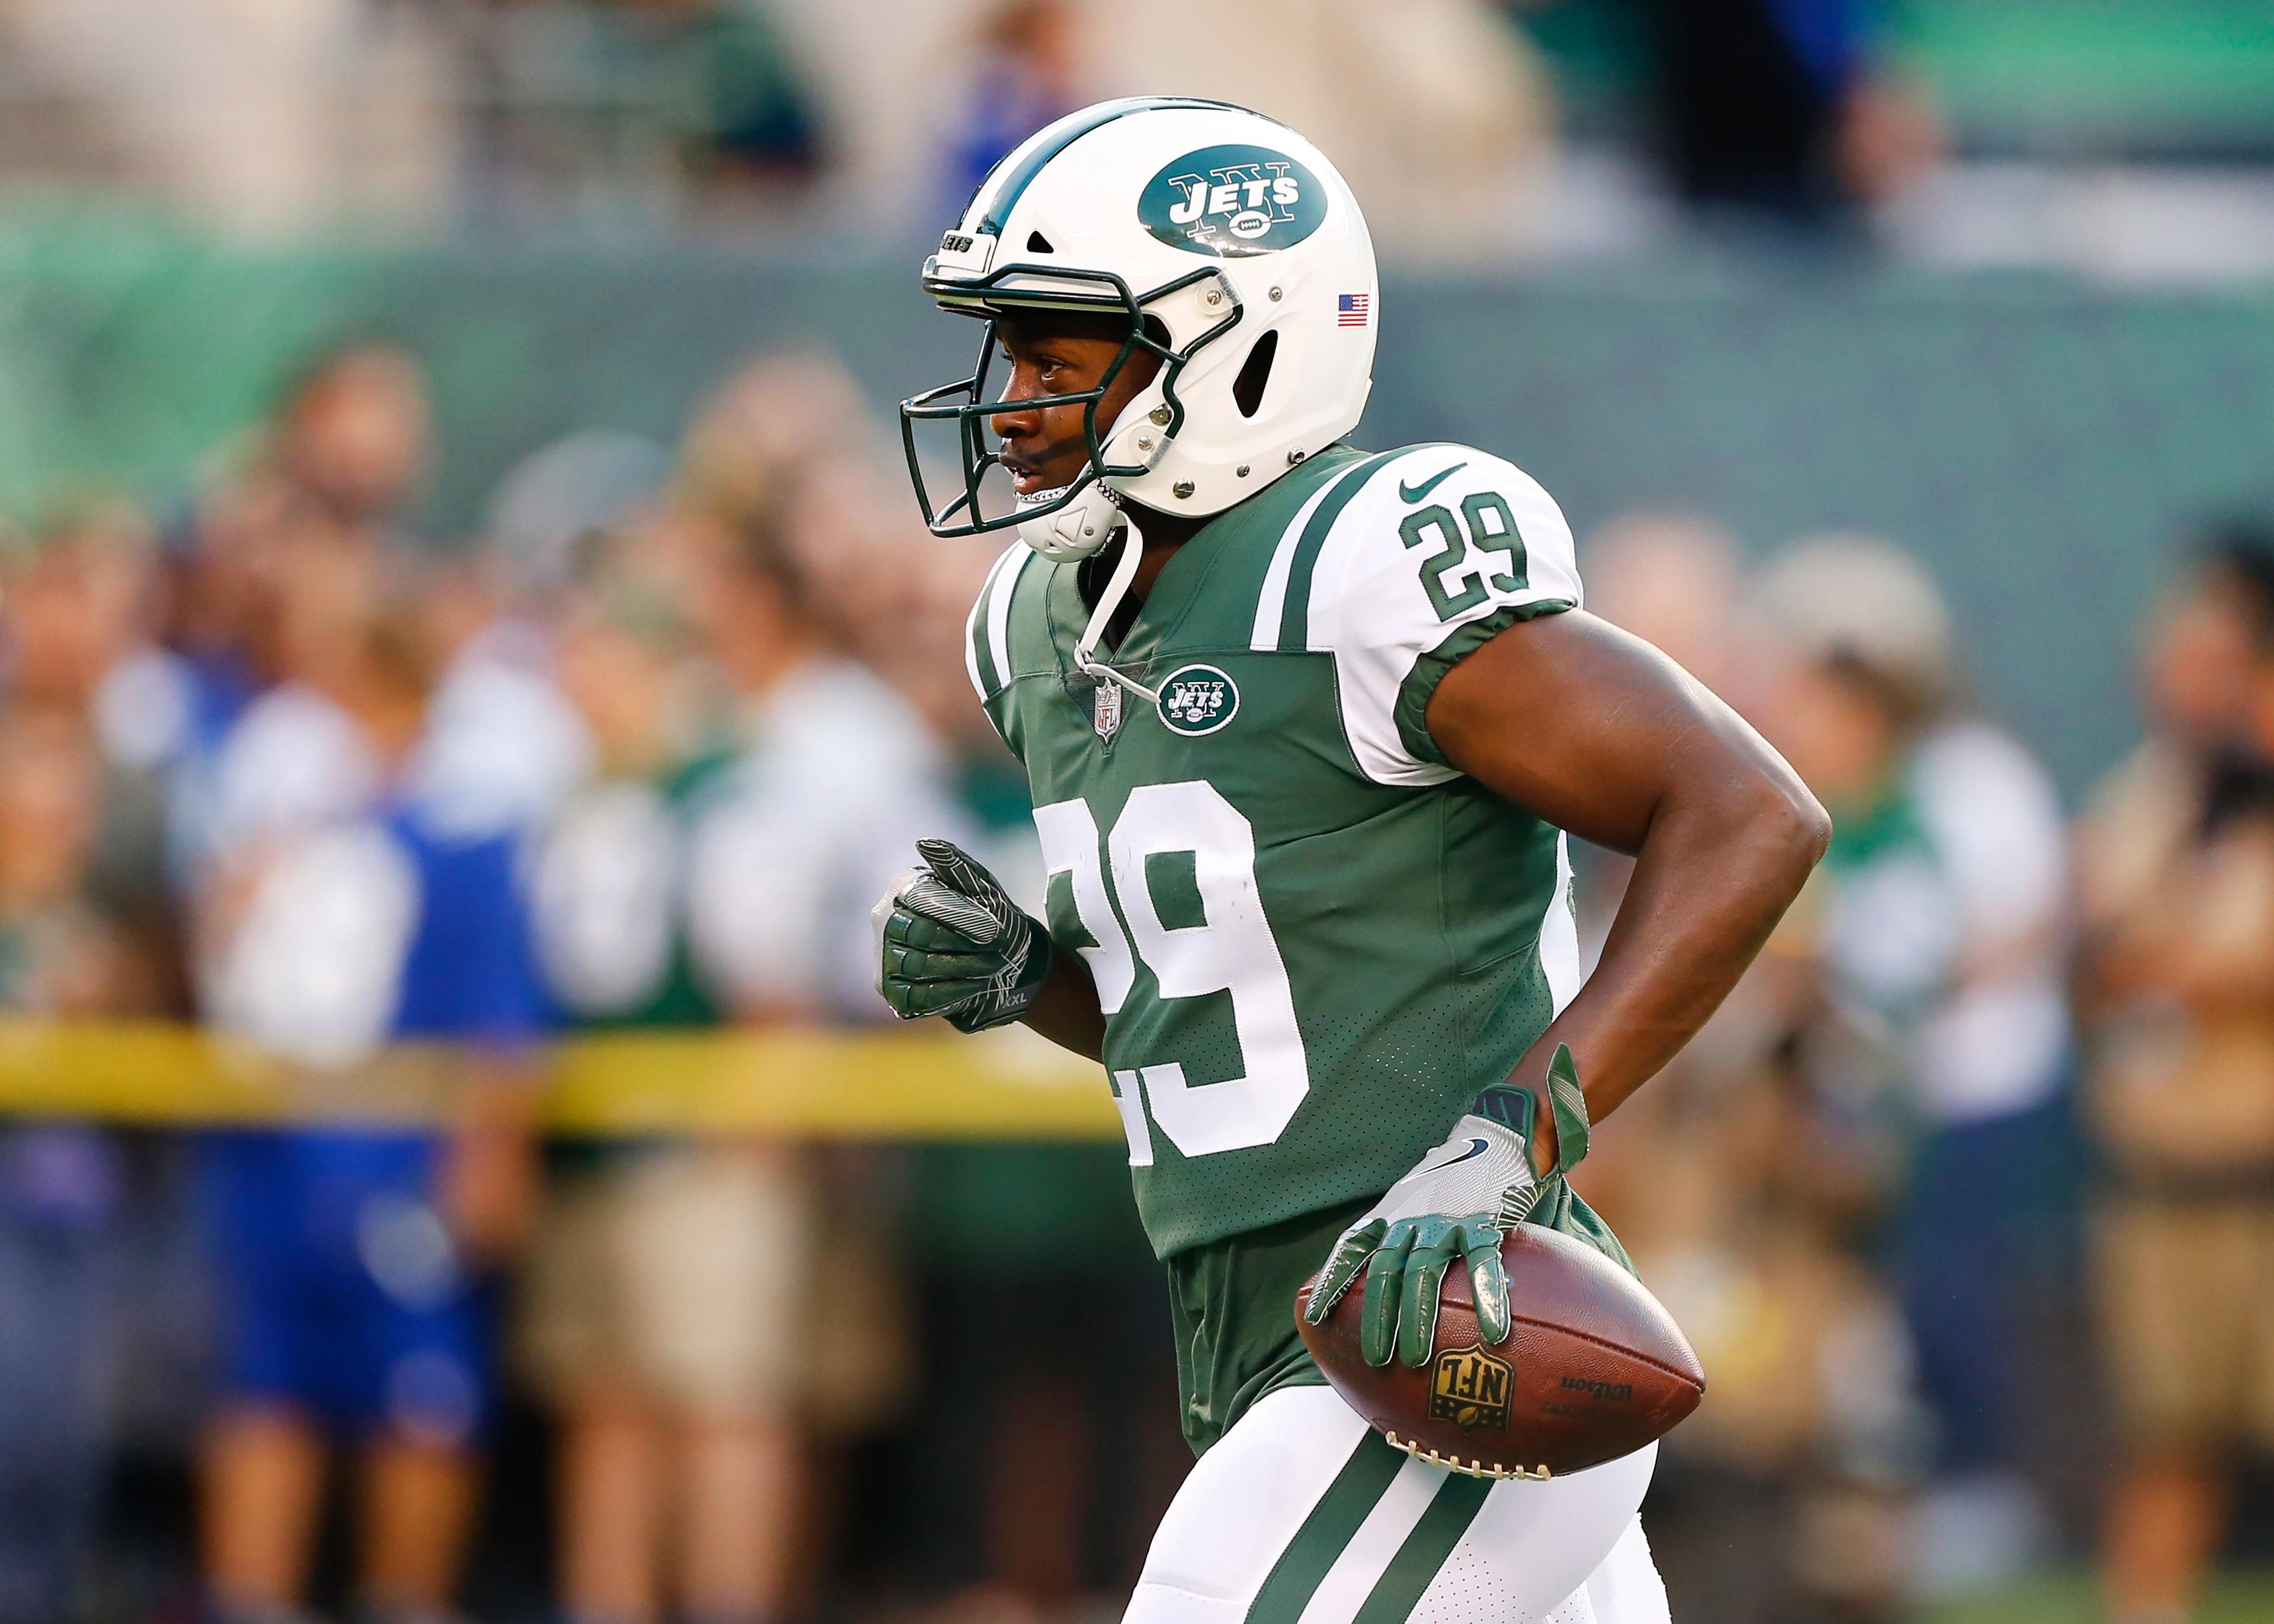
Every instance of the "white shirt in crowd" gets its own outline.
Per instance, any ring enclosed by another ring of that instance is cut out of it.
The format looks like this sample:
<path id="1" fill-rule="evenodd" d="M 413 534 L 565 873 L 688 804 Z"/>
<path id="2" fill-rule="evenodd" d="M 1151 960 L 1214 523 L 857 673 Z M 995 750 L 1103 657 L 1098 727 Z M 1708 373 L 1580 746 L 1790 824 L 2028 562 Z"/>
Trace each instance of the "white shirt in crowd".
<path id="1" fill-rule="evenodd" d="M 904 700 L 866 669 L 848 660 L 811 662 L 765 697 L 748 719 L 745 754 L 695 821 L 689 857 L 689 928 L 698 966 L 727 1003 L 740 1007 L 801 1007 L 848 1019 L 879 1019 L 886 1013 L 876 993 L 870 909 L 899 874 L 915 862 L 915 841 L 928 836 L 968 840 L 970 818 L 947 791 L 942 748 Z"/>
<path id="2" fill-rule="evenodd" d="M 2041 766 L 2015 741 L 1984 723 L 1949 723 L 1917 744 L 1907 766 L 1905 792 L 1916 837 L 1843 873 L 1827 921 L 1827 953 L 1834 966 L 1871 1004 L 1894 1015 L 1908 1036 L 1913 1100 L 1928 1120 L 1953 1124 L 2013 1114 L 2042 1103 L 2059 1092 L 2070 1057 L 2072 1036 L 2063 971 L 2068 901 L 2066 828 L 2057 792 Z"/>

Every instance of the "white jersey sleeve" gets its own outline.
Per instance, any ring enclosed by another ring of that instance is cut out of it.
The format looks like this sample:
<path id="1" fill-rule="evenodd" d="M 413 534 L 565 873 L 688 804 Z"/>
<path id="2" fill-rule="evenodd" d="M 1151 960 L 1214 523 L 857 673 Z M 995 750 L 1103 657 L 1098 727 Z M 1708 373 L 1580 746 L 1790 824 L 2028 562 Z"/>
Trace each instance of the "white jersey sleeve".
<path id="1" fill-rule="evenodd" d="M 1315 560 L 1308 603 L 1306 647 L 1333 655 L 1344 733 L 1361 771 L 1378 783 L 1425 786 L 1457 777 L 1426 734 L 1421 718 L 1437 682 L 1453 664 L 1512 622 L 1579 606 L 1583 599 L 1570 530 L 1556 504 L 1536 481 L 1505 460 L 1465 446 L 1438 444 L 1395 452 L 1368 470 L 1336 516 Z"/>

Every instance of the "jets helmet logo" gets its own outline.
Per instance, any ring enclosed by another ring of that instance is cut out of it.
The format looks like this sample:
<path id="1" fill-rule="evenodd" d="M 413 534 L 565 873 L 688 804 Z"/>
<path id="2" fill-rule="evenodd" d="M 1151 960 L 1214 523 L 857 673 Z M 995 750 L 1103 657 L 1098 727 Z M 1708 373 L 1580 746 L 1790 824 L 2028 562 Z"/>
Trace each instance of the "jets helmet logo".
<path id="1" fill-rule="evenodd" d="M 1168 678 L 1160 689 L 1159 710 L 1163 722 L 1173 731 L 1190 737 L 1215 733 L 1227 724 L 1237 711 L 1239 698 L 1236 686 L 1226 673 L 1213 666 L 1195 665 L 1181 668 Z"/>
<path id="2" fill-rule="evenodd" d="M 1289 247 L 1308 237 L 1324 219 L 1327 203 L 1322 185 L 1305 166 L 1288 155 L 1261 147 L 1233 143 L 1196 150 L 1163 168 L 1145 186 L 1139 202 L 1139 218 L 1154 238 L 1186 252 L 1222 258 L 1249 257 Z"/>

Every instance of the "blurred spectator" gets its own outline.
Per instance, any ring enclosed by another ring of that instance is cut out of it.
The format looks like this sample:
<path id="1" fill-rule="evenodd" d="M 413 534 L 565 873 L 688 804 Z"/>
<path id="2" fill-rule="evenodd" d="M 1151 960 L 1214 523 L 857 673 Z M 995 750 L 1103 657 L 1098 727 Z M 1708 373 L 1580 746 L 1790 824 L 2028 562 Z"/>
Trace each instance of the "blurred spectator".
<path id="1" fill-rule="evenodd" d="M 487 506 L 484 550 L 492 577 L 486 583 L 523 613 L 542 617 L 560 604 L 571 587 L 601 565 L 614 537 L 654 506 L 671 472 L 671 456 L 662 447 L 637 435 L 606 430 L 584 430 L 556 439 L 518 460 L 501 480 Z"/>
<path id="2" fill-rule="evenodd" d="M 1005 0 L 983 26 L 981 55 L 967 91 L 964 106 L 948 131 L 945 181 L 937 211 L 944 222 L 957 215 L 994 165 L 1029 135 L 1081 105 L 1081 19 L 1071 0 Z"/>
<path id="3" fill-rule="evenodd" d="M 124 1323 L 120 1224 L 128 1169 L 113 1137 L 89 1126 L 20 1124 L 0 1127 L 0 1621 L 41 1624 L 71 1615 L 85 1592 L 108 1460 L 116 1369 Z M 11 1015 L 80 1019 L 155 1013 L 159 975 L 132 932 L 102 906 L 94 874 L 103 816 L 102 762 L 83 717 L 64 707 L 19 701 L 0 718 L 0 1010 Z"/>
<path id="4" fill-rule="evenodd" d="M 633 518 L 585 572 L 560 650 L 563 677 L 599 746 L 598 768 L 547 835 L 538 872 L 538 941 L 554 1000 L 580 1026 L 875 1020 L 869 907 L 924 831 L 956 823 L 939 785 L 945 759 L 904 703 L 835 647 L 892 587 L 892 570 L 831 570 L 832 549 L 866 555 L 859 526 L 817 527 L 810 560 L 783 535 L 783 508 L 797 488 L 864 489 L 867 471 L 815 461 L 811 441 L 866 421 L 849 388 L 834 414 L 820 405 L 841 370 L 791 358 L 741 373 L 697 418 L 682 456 L 677 510 Z M 906 1363 L 871 1189 L 835 1188 L 807 1154 L 779 1144 L 712 1142 L 567 1155 L 526 1304 L 524 1345 L 567 1429 L 561 1487 L 566 1603 L 576 1619 L 655 1620 L 674 1602 L 690 1618 L 738 1621 L 779 1616 L 825 1538 L 825 1498 L 806 1461 L 809 1429 L 863 1423 L 888 1401 Z"/>
<path id="5" fill-rule="evenodd" d="M 64 514 L 4 570 L 11 698 L 0 718 L 0 1011 L 56 1019 L 154 1016 L 178 1008 L 177 942 L 160 861 L 160 816 L 154 786 L 134 763 L 130 722 L 117 702 L 117 674 L 147 633 L 151 611 L 150 533 L 139 514 L 118 503 L 87 503 Z M 129 1301 L 131 1167 L 117 1136 L 89 1126 L 60 1124 L 1 1127 L 0 1133 L 0 1620 L 64 1617 L 86 1595 L 93 1540 L 119 1396 L 114 1386 L 135 1326 Z"/>
<path id="6" fill-rule="evenodd" d="M 812 1228 L 802 1190 L 773 1154 L 726 1146 L 565 1145 L 556 1153 L 553 1196 L 526 1287 L 522 1335 L 527 1367 L 562 1423 L 559 1500 L 561 1602 L 569 1620 L 644 1624 L 671 1615 L 723 1621 L 772 1617 L 781 1609 L 789 1519 L 801 1495 L 791 1416 Z M 559 670 L 598 747 L 594 773 L 572 793 L 543 841 L 535 873 L 534 916 L 540 963 L 554 1005 L 582 1028 L 701 1027 L 718 1023 L 720 993 L 689 934 L 689 838 L 734 757 L 689 700 L 693 631 L 661 582 L 634 561 L 605 568 L 574 598 L 559 648 Z M 625 538 L 667 545 L 661 520 Z"/>
<path id="7" fill-rule="evenodd" d="M 2142 666 L 2149 736 L 2097 791 L 2081 831 L 2079 853 L 2087 949 L 2085 1001 L 2094 1024 L 2094 1112 L 2109 1169 L 2098 1214 L 2099 1321 L 2125 1465 L 2110 1490 L 2105 1568 L 2111 1624 L 2165 1624 L 2189 1617 L 2227 1518 L 2228 1475 L 2239 1451 L 2274 1445 L 2274 534 L 2241 526 L 2218 537 L 2151 619 Z"/>
<path id="8" fill-rule="evenodd" d="M 404 512 L 422 489 L 433 457 L 430 407 L 423 370 L 409 353 L 383 341 L 356 340 L 319 351 L 285 387 L 272 416 L 169 538 L 167 643 L 174 658 L 147 660 L 135 674 L 139 696 L 178 731 L 170 738 L 154 733 L 144 748 L 166 771 L 173 861 L 180 881 L 192 884 L 223 823 L 238 810 L 223 805 L 218 773 L 223 744 L 258 695 L 292 666 L 280 605 L 285 575 L 303 550 L 320 547 L 351 556 L 367 597 L 405 561 Z M 267 757 L 301 782 L 290 724 L 312 713 L 303 706 L 273 707 L 264 730 L 276 741 Z M 258 771 L 241 771 L 237 793 L 267 794 Z M 329 759 L 327 747 L 318 741 L 312 759 Z"/>
<path id="9" fill-rule="evenodd" d="M 859 384 L 840 360 L 825 351 L 808 350 L 764 355 L 740 365 L 697 405 L 680 447 L 675 492 L 683 505 L 726 524 L 756 524 L 779 508 L 791 486 L 807 478 L 830 454 L 865 458 L 874 452 L 877 431 Z"/>
<path id="10" fill-rule="evenodd" d="M 435 450 L 425 369 L 407 350 L 385 340 L 360 338 L 320 349 L 284 383 L 270 417 L 249 435 L 202 495 L 173 542 L 173 561 L 186 573 L 176 587 L 172 634 L 193 658 L 241 662 L 266 652 L 261 637 L 274 628 L 268 573 L 291 537 L 317 530 L 374 549 L 407 540 L 406 515 L 430 476 Z"/>
<path id="11" fill-rule="evenodd" d="M 738 756 L 690 839 L 690 934 L 725 1008 L 741 1021 L 876 1022 L 870 906 L 912 860 L 914 840 L 932 829 L 961 830 L 962 819 L 945 790 L 945 757 L 923 725 L 883 682 L 831 647 L 809 582 L 770 525 L 724 531 L 697 556 L 689 605 L 733 697 Z M 817 1163 L 786 1147 L 752 1147 L 748 1159 L 821 1215 L 798 1279 L 828 1280 L 801 1321 L 802 1410 L 818 1431 L 843 1436 L 885 1420 L 907 1381 L 907 1326 L 878 1153 L 832 1154 Z M 807 1560 L 826 1546 L 825 1527 L 809 1528 L 801 1549 Z M 825 1519 L 828 1511 L 817 1495 L 801 1512 Z"/>
<path id="12" fill-rule="evenodd" d="M 130 504 L 114 500 L 83 501 L 56 515 L 37 538 L 7 560 L 7 613 L 11 689 L 19 700 L 90 714 L 105 678 L 147 632 L 152 610 L 150 555 L 154 538 L 146 517 Z"/>
<path id="13" fill-rule="evenodd" d="M 1856 1621 L 1893 1615 L 1905 1574 L 1897 1489 L 1916 1455 L 1909 1339 L 1870 1254 L 1871 1233 L 1892 1192 L 1886 1140 L 1856 1085 L 1876 1055 L 1822 999 L 1811 972 L 1817 921 L 1811 898 L 1796 906 L 1714 1021 L 1623 1110 L 1580 1177 L 1714 1372 L 1715 1402 L 1670 1440 L 1656 1487 L 1653 1547 L 1690 1624 L 1736 1624 L 1827 1615 Z M 1731 702 L 1756 710 L 1768 674 L 1764 649 L 1736 609 L 1746 591 L 1729 538 L 1702 519 L 1639 513 L 1615 520 L 1590 540 L 1585 562 L 1590 610 L 1648 640 Z M 1617 854 L 1578 847 L 1582 942 L 1600 943 L 1632 865 Z"/>
<path id="14" fill-rule="evenodd" d="M 493 1404 L 487 1273 L 510 1252 L 529 1219 L 534 1188 L 527 1128 L 529 1047 L 541 1019 L 509 833 L 467 833 L 420 799 L 407 775 L 425 729 L 433 675 L 413 619 L 388 598 L 372 556 L 337 534 L 302 538 L 280 562 L 278 644 L 288 680 L 254 705 L 224 746 L 219 775 L 225 815 L 201 900 L 200 985 L 208 1016 L 309 1079 L 335 1078 L 335 1113 L 388 1112 L 390 1068 L 418 1067 L 417 1049 L 383 1060 L 389 1041 L 447 1039 L 457 1047 L 430 1051 L 450 1124 L 442 1132 L 328 1124 L 215 1139 L 203 1191 L 221 1303 L 222 1403 L 205 1441 L 202 1483 L 206 1566 L 215 1605 L 224 1618 L 282 1618 L 304 1603 L 328 1442 L 350 1447 L 359 1465 L 358 1604 L 376 1619 L 441 1618 L 450 1606 L 475 1505 L 477 1451 Z"/>
<path id="15" fill-rule="evenodd" d="M 423 366 L 405 350 L 380 340 L 358 340 L 318 355 L 288 394 L 273 446 L 275 471 L 313 513 L 345 532 L 383 539 L 401 525 L 406 508 L 431 470 L 431 410 Z"/>
<path id="16" fill-rule="evenodd" d="M 1740 630 L 1733 612 L 1738 584 L 1738 567 L 1731 538 L 1711 522 L 1688 515 L 1641 513 L 1618 516 L 1590 538 L 1585 554 L 1590 610 L 1653 643 L 1714 692 L 1727 697 L 1744 685 Z"/>
<path id="17" fill-rule="evenodd" d="M 154 643 L 159 608 L 154 532 L 140 511 L 116 500 L 87 503 L 66 511 L 49 525 L 28 556 L 14 561 L 4 573 L 11 690 L 17 703 L 47 707 L 80 722 L 99 755 L 101 820 L 85 883 L 115 925 L 130 935 L 135 947 L 136 1007 L 179 1013 L 185 1006 L 171 891 L 165 864 L 164 757 L 180 727 L 179 691 L 169 659 Z"/>
<path id="18" fill-rule="evenodd" d="M 501 589 L 486 559 L 460 559 L 429 565 L 418 596 L 421 658 L 439 674 L 430 701 L 426 727 L 414 756 L 404 767 L 406 785 L 427 805 L 440 825 L 465 837 L 531 833 L 546 822 L 590 765 L 593 744 L 583 718 L 560 691 L 551 672 L 551 616 L 521 612 Z"/>
<path id="19" fill-rule="evenodd" d="M 918 1481 L 920 1545 L 932 1574 L 963 1589 L 958 1605 L 983 1615 L 1063 1610 L 1092 1585 L 1125 1583 L 1141 1552 L 1124 1540 L 1095 1549 L 1095 1527 L 1146 1528 L 1183 1467 L 1171 1428 L 1155 1435 L 1126 1402 L 1133 1387 L 1165 1390 L 1172 1372 L 1126 1326 L 1156 1274 L 1132 1224 L 1125 1177 L 1104 1179 L 1087 1150 L 937 1147 L 920 1155 L 915 1186 L 927 1222 L 915 1252 L 930 1277 L 927 1373 L 953 1395 L 946 1424 L 920 1427 Z M 994 538 L 960 545 L 911 533 L 903 510 L 879 510 L 864 407 L 842 366 L 823 356 L 791 355 L 763 359 L 733 376 L 697 416 L 681 460 L 681 500 L 742 534 L 739 556 L 793 598 L 806 665 L 833 644 L 885 674 L 951 738 L 970 746 L 964 789 L 983 803 L 990 858 L 1006 876 L 1041 877 L 1022 781 L 996 793 L 990 768 L 1002 749 L 971 703 L 958 647 L 977 583 L 1000 548 Z M 812 829 L 799 842 L 818 851 L 833 838 L 880 883 L 908 861 L 922 815 L 966 826 L 971 819 L 943 801 L 938 779 L 949 763 L 866 675 L 832 658 L 824 664 L 841 749 L 866 739 L 879 760 L 854 772 L 909 774 L 885 823 L 812 787 L 843 780 L 850 801 L 862 799 L 845 767 L 815 760 L 801 811 L 773 770 L 765 774 L 768 820 L 855 820 L 849 839 Z M 755 615 L 730 592 L 691 595 L 737 688 L 772 691 L 776 600 Z M 849 886 L 832 901 L 822 939 L 855 938 L 873 951 Z M 768 699 L 757 763 L 803 736 L 802 755 L 821 735 L 781 733 L 782 701 Z M 824 1271 L 841 1289 L 880 1278 L 874 1236 L 869 1252 Z M 832 1002 L 858 1019 L 870 1019 L 865 977 L 856 991 L 850 961 Z M 733 564 L 738 543 L 723 532 L 694 557 L 697 571 Z M 768 842 L 757 832 L 704 849 L 746 865 Z M 847 1323 L 834 1333 L 842 1349 L 877 1340 Z M 1074 1341 L 1112 1356 L 1069 1361 Z M 1006 1355 L 1004 1327 L 1027 1326 Z M 875 1196 L 855 1192 L 854 1211 L 874 1208 Z"/>
<path id="20" fill-rule="evenodd" d="M 822 132 L 787 43 L 764 0 L 620 0 L 615 9 L 649 53 L 661 55 L 681 77 L 678 115 L 683 147 L 694 174 L 713 185 L 800 182 L 811 177 L 824 156 Z"/>
<path id="21" fill-rule="evenodd" d="M 1658 37 L 1657 65 L 1661 132 L 1678 191 L 1696 204 L 1742 206 L 1800 220 L 1825 218 L 1849 203 L 1878 201 L 1917 176 L 1936 156 L 1942 143 L 1939 125 L 1920 92 L 1875 58 L 1871 8 L 1857 0 L 1651 0 Z"/>
<path id="22" fill-rule="evenodd" d="M 293 699 L 259 707 L 258 726 L 238 729 L 255 699 L 280 678 L 335 660 L 343 631 L 383 600 L 416 600 L 419 658 L 434 675 L 425 725 L 403 779 L 439 824 L 465 837 L 527 830 L 543 820 L 583 768 L 588 747 L 579 720 L 543 674 L 543 629 L 516 614 L 514 557 L 425 558 L 406 522 L 435 458 L 423 371 L 414 357 L 390 344 L 360 340 L 320 353 L 305 368 L 241 465 L 207 493 L 177 545 L 173 635 L 180 657 L 142 680 L 154 695 L 170 680 L 187 733 L 166 751 L 177 868 L 194 876 L 211 848 L 263 820 L 355 803 L 376 771 L 363 745 L 330 708 Z M 283 598 L 298 589 L 297 620 L 288 626 Z M 317 575 L 329 577 L 328 590 L 307 588 Z M 544 610 L 532 584 L 530 612 Z"/>
<path id="23" fill-rule="evenodd" d="M 858 383 L 835 357 L 815 351 L 792 351 L 762 357 L 738 369 L 698 408 L 681 449 L 674 489 L 683 506 L 729 524 L 770 526 L 803 580 L 815 631 L 885 679 L 939 735 L 967 756 L 1015 767 L 971 695 L 961 653 L 965 624 L 987 571 L 1002 550 L 995 535 L 944 542 L 923 532 L 888 469 L 896 452 L 883 452 Z"/>
<path id="24" fill-rule="evenodd" d="M 931 1386 L 915 1437 L 912 1529 L 922 1551 L 923 1577 L 950 1592 L 949 1616 L 975 1624 L 1030 1624 L 1113 1610 L 1133 1584 L 1151 1531 L 1190 1465 L 1178 1430 L 1173 1349 L 1156 1335 L 1162 1278 L 1134 1217 L 1124 1150 L 1108 1146 L 937 1145 L 920 1152 L 915 1208 L 925 1220 L 910 1239 L 927 1276 L 924 1362 Z"/>
<path id="25" fill-rule="evenodd" d="M 551 0 L 547 3 L 449 8 L 437 17 L 453 48 L 464 128 L 461 196 L 471 210 L 526 222 L 570 216 L 655 219 L 794 199 L 831 157 L 832 131 L 808 87 L 801 51 L 779 24 L 772 0 Z"/>
<path id="26" fill-rule="evenodd" d="M 2044 770 L 2008 736 L 1953 710 L 1955 673 L 1951 625 L 1938 590 L 1903 554 L 1879 541 L 1837 536 L 1798 545 L 1774 563 L 1756 597 L 1785 664 L 1765 698 L 1767 731 L 1834 816 L 1818 946 L 1831 999 L 1885 1026 L 1902 1057 L 1901 1104 L 1915 1134 L 1906 1192 L 1892 1239 L 1894 1267 L 1926 1396 L 1938 1419 L 1936 1491 L 1924 1507 L 1924 1561 L 1942 1584 L 1985 1581 L 2034 1556 L 2045 1536 L 2038 1500 L 2022 1473 L 2048 1420 L 2031 1402 L 2049 1387 L 2034 1365 L 2030 1316 L 2058 1282 L 2070 1027 L 2065 996 L 2066 850 L 2059 802 Z"/>
<path id="27" fill-rule="evenodd" d="M 1871 1231 L 1891 1192 L 1882 1135 L 1825 1077 L 1821 1059 L 1843 1041 L 1836 1019 L 1809 998 L 1802 976 L 1811 930 L 1804 916 L 1780 936 L 1713 1026 L 1623 1111 L 1584 1178 L 1589 1201 L 1601 1200 L 1643 1273 L 1714 1371 L 1716 1400 L 1669 1440 L 1653 1495 L 1660 1510 L 1652 1544 L 1688 1624 L 1752 1624 L 1791 1619 L 1883 1620 L 1898 1616 L 1912 1572 L 1901 1498 L 1917 1458 L 1914 1364 L 1901 1317 L 1872 1256 Z"/>

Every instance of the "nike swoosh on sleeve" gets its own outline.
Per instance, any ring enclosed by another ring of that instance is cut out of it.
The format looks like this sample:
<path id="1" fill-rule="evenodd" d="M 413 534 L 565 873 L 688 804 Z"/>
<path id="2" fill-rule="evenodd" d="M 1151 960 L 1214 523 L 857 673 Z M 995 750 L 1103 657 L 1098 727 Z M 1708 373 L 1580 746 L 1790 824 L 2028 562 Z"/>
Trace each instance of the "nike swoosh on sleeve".
<path id="1" fill-rule="evenodd" d="M 1450 466 L 1416 486 L 1410 486 L 1401 481 L 1398 487 L 1400 500 L 1409 504 L 1419 502 L 1445 479 L 1466 466 L 1465 461 Z"/>

